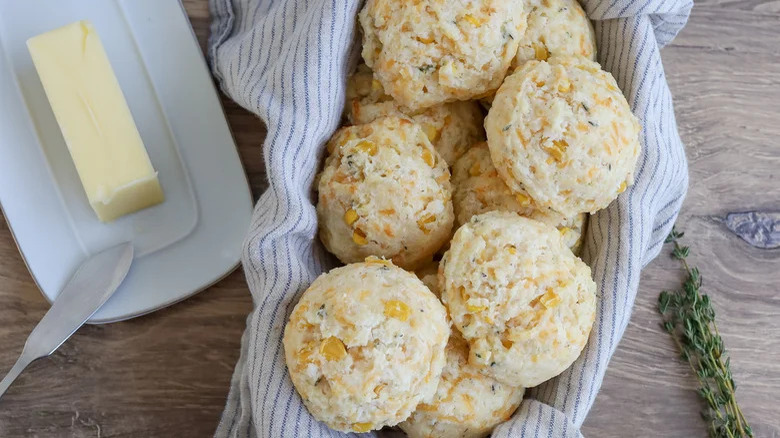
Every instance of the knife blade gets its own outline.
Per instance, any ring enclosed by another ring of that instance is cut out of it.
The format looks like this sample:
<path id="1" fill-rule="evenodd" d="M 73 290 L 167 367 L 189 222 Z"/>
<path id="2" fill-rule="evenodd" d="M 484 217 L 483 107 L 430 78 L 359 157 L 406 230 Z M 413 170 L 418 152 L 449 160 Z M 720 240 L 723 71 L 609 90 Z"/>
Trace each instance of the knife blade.
<path id="1" fill-rule="evenodd" d="M 51 307 L 28 337 L 19 359 L 0 383 L 0 397 L 28 365 L 36 359 L 50 355 L 90 318 L 115 292 L 128 273 L 133 259 L 133 247 L 131 243 L 123 243 L 96 254 L 89 258 L 79 266 L 54 301 Z"/>

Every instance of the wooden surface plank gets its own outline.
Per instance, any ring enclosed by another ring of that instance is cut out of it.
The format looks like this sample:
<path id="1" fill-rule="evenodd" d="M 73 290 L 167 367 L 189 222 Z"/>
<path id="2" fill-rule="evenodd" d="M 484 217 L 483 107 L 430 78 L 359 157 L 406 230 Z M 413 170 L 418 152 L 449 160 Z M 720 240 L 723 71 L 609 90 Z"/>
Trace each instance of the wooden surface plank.
<path id="1" fill-rule="evenodd" d="M 780 317 L 780 250 L 757 250 L 729 232 L 720 220 L 731 211 L 780 209 L 780 1 L 710 0 L 698 2 L 688 26 L 663 53 L 667 75 L 675 100 L 678 122 L 691 166 L 691 188 L 680 220 L 718 312 L 720 328 L 731 353 L 739 398 L 759 437 L 780 437 Z M 83 328 L 50 358 L 39 361 L 26 371 L 0 402 L 0 437 L 203 437 L 212 435 L 223 407 L 244 324 L 252 303 L 240 270 L 198 296 L 156 313 L 123 323 Z M 678 285 L 681 278 L 675 262 L 662 255 L 645 269 L 632 319 L 608 371 L 606 380 L 582 432 L 589 437 L 705 437 L 693 377 L 677 359 L 670 338 L 659 329 L 655 306 L 658 291 Z M 0 219 L 0 373 L 11 366 L 26 337 L 48 307 L 23 264 L 6 223 Z M 223 97 L 223 103 L 256 197 L 266 184 L 260 147 L 265 134 L 261 121 Z M 183 1 L 203 48 L 208 35 L 209 16 L 206 0 Z"/>
<path id="2" fill-rule="evenodd" d="M 738 398 L 758 437 L 780 437 L 780 318 L 780 250 L 762 250 L 750 246 L 730 232 L 720 221 L 730 212 L 752 210 L 780 210 L 780 58 L 780 2 L 728 2 L 698 1 L 686 29 L 661 53 L 675 104 L 679 129 L 686 148 L 690 169 L 690 189 L 678 224 L 686 231 L 687 242 L 692 248 L 692 260 L 702 268 L 706 291 L 712 296 L 719 326 L 732 358 L 732 368 L 738 385 Z M 700 405 L 693 391 L 697 385 L 686 366 L 675 359 L 675 349 L 669 337 L 659 327 L 655 304 L 660 290 L 680 286 L 679 266 L 664 251 L 642 274 L 640 289 L 629 327 L 607 371 L 605 382 L 582 432 L 587 436 L 610 437 L 643 436 L 684 437 L 705 436 L 704 423 L 698 416 Z"/>

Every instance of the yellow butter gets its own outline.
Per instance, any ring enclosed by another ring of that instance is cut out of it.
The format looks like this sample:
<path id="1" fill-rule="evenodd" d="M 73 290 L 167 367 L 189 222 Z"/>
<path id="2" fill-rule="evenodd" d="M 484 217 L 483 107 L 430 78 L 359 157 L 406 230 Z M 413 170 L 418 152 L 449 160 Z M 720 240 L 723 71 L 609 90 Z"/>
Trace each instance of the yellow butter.
<path id="1" fill-rule="evenodd" d="M 119 84 L 95 28 L 87 21 L 80 21 L 31 38 L 27 42 L 29 51 L 90 203 L 101 221 L 108 222 L 127 214 L 161 203 L 165 199 L 161 187 Z"/>

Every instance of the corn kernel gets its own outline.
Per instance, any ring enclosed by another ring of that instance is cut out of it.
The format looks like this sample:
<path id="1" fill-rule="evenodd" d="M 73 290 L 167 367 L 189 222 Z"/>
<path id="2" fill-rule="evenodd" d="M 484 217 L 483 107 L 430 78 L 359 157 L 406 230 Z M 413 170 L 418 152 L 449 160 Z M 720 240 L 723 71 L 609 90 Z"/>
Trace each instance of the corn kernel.
<path id="1" fill-rule="evenodd" d="M 513 342 L 507 339 L 502 339 L 501 342 L 505 349 L 511 349 L 513 345 Z"/>
<path id="2" fill-rule="evenodd" d="M 481 174 L 481 171 L 480 167 L 479 162 L 477 162 L 473 164 L 469 170 L 470 177 L 471 176 L 477 176 Z"/>
<path id="3" fill-rule="evenodd" d="M 466 306 L 467 310 L 468 311 L 474 313 L 478 313 L 483 311 L 487 309 L 487 306 L 468 305 Z"/>
<path id="4" fill-rule="evenodd" d="M 568 92 L 571 88 L 571 85 L 569 80 L 564 78 L 559 82 L 558 87 L 558 91 L 562 93 Z"/>
<path id="5" fill-rule="evenodd" d="M 348 130 L 348 131 L 340 136 L 340 140 L 337 144 L 334 140 L 329 142 L 327 148 L 329 153 L 333 153 L 337 148 L 341 148 L 348 142 L 356 138 L 356 134 L 352 130 Z"/>
<path id="6" fill-rule="evenodd" d="M 331 361 L 337 361 L 342 359 L 347 356 L 347 352 L 345 347 L 342 341 L 335 337 L 329 337 L 322 341 L 320 348 L 320 352 L 326 360 Z"/>
<path id="7" fill-rule="evenodd" d="M 427 149 L 423 149 L 422 156 L 423 160 L 431 167 L 434 167 L 435 163 L 435 160 L 432 153 Z"/>
<path id="8" fill-rule="evenodd" d="M 355 243 L 359 245 L 365 245 L 369 242 L 368 241 L 365 234 L 362 230 L 358 229 L 355 229 L 353 233 L 352 238 Z"/>
<path id="9" fill-rule="evenodd" d="M 422 125 L 422 128 L 428 139 L 432 142 L 436 141 L 438 138 L 440 133 L 438 129 L 432 125 L 426 123 Z"/>
<path id="10" fill-rule="evenodd" d="M 546 309 L 551 309 L 555 307 L 560 304 L 562 300 L 552 289 L 548 289 L 546 293 L 540 297 L 540 302 Z"/>
<path id="11" fill-rule="evenodd" d="M 515 196 L 516 200 L 523 206 L 527 206 L 531 204 L 531 199 L 528 195 L 520 193 L 516 193 Z"/>
<path id="12" fill-rule="evenodd" d="M 388 317 L 397 319 L 401 321 L 406 321 L 409 317 L 411 313 L 409 306 L 405 303 L 401 301 L 395 300 L 391 300 L 384 303 L 384 315 Z"/>
<path id="13" fill-rule="evenodd" d="M 482 25 L 482 21 L 470 14 L 465 14 L 464 19 L 473 25 L 478 27 Z"/>
<path id="14" fill-rule="evenodd" d="M 377 256 L 370 256 L 365 259 L 365 263 L 370 264 L 379 264 L 383 265 L 388 266 L 392 265 L 392 261 L 384 259 L 376 257 Z"/>
<path id="15" fill-rule="evenodd" d="M 378 151 L 377 145 L 372 142 L 368 141 L 366 141 L 365 140 L 360 142 L 354 147 L 358 150 L 365 152 L 371 156 L 375 156 Z"/>
<path id="16" fill-rule="evenodd" d="M 385 384 L 380 384 L 375 387 L 373 391 L 375 394 L 375 395 L 379 396 L 381 392 L 387 385 Z"/>
<path id="17" fill-rule="evenodd" d="M 344 216 L 344 220 L 347 225 L 350 226 L 356 221 L 360 218 L 359 217 L 357 213 L 354 209 L 350 209 L 345 212 Z"/>
<path id="18" fill-rule="evenodd" d="M 535 44 L 534 47 L 535 57 L 537 60 L 544 61 L 548 59 L 549 57 L 549 53 L 546 47 L 539 45 Z"/>
<path id="19" fill-rule="evenodd" d="M 627 187 L 627 183 L 625 181 L 619 186 L 618 193 L 621 193 L 625 191 Z"/>
<path id="20" fill-rule="evenodd" d="M 418 41 L 424 44 L 429 44 L 434 42 L 436 40 L 432 37 L 421 37 L 417 36 L 416 39 Z"/>
<path id="21" fill-rule="evenodd" d="M 363 433 L 368 432 L 373 429 L 372 428 L 372 424 L 370 423 L 354 423 L 353 425 L 352 423 L 352 428 L 353 432 L 359 433 Z"/>
<path id="22" fill-rule="evenodd" d="M 508 248 L 508 252 L 513 255 L 517 253 L 516 247 L 512 245 L 511 244 Z"/>

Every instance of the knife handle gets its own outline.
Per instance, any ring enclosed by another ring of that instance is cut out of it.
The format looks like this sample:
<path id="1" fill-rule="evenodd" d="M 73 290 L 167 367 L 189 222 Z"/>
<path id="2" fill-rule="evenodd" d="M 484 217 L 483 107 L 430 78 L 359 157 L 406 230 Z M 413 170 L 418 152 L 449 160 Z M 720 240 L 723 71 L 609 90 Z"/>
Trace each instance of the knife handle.
<path id="1" fill-rule="evenodd" d="M 24 350 L 21 355 L 17 361 L 12 368 L 0 383 L 0 398 L 3 395 L 13 382 L 30 363 L 31 363 L 38 358 L 33 356 L 35 355 L 27 354 Z"/>
<path id="2" fill-rule="evenodd" d="M 51 307 L 29 335 L 19 359 L 2 381 L 0 381 L 0 397 L 28 365 L 37 358 L 48 356 L 66 340 L 108 300 L 124 279 L 128 272 L 133 259 L 133 246 L 129 243 L 123 243 L 92 256 L 79 267 L 57 297 Z"/>

